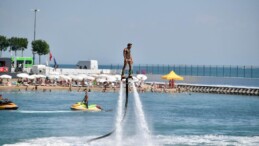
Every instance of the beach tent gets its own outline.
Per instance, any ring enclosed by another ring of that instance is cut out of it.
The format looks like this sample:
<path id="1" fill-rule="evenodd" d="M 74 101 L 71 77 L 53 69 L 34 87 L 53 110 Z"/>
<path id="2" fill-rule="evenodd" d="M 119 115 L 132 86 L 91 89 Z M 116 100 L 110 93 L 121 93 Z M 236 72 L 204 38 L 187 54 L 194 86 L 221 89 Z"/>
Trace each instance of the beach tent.
<path id="1" fill-rule="evenodd" d="M 170 72 L 170 73 L 161 77 L 162 79 L 169 80 L 169 83 L 170 87 L 174 88 L 174 80 L 184 80 L 184 78 L 178 75 L 173 71 Z"/>
<path id="2" fill-rule="evenodd" d="M 178 75 L 173 71 L 172 70 L 169 74 L 162 76 L 162 79 L 169 80 L 184 80 L 184 78 Z"/>

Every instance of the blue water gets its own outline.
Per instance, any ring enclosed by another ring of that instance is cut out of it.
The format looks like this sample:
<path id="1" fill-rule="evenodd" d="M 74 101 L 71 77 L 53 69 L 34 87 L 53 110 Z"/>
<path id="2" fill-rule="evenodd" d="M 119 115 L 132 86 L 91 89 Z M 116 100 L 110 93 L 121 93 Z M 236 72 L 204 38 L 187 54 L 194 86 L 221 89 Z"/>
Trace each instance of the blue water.
<path id="1" fill-rule="evenodd" d="M 219 66 L 199 65 L 134 65 L 133 68 L 134 73 L 136 74 L 140 73 L 145 74 L 166 74 L 170 72 L 172 70 L 174 70 L 177 74 L 185 76 L 201 76 L 222 77 L 226 77 L 253 78 L 259 78 L 259 67 L 257 66 Z M 111 64 L 113 65 L 99 65 L 99 69 L 107 69 L 118 70 L 119 73 L 122 68 L 122 65 L 115 65 Z M 76 66 L 74 65 L 62 64 L 58 66 L 61 68 L 76 68 Z"/>
<path id="2" fill-rule="evenodd" d="M 155 141 L 155 145 L 259 145 L 259 97 L 212 94 L 190 94 L 185 93 L 177 94 L 145 93 L 140 94 L 147 121 L 152 132 L 152 137 Z M 14 91 L 4 92 L 2 90 L 1 94 L 15 102 L 20 108 L 16 111 L 0 111 L 0 127 L 1 131 L 0 138 L 0 145 L 6 144 L 17 145 L 87 145 L 86 141 L 91 138 L 104 134 L 110 131 L 114 128 L 115 122 L 118 93 L 109 93 L 93 92 L 89 93 L 90 99 L 90 103 L 97 103 L 107 110 L 113 109 L 108 112 L 78 112 L 70 111 L 70 106 L 77 101 L 81 101 L 84 94 L 77 92 L 58 91 L 52 92 L 18 92 Z M 124 125 L 125 141 L 130 145 L 135 145 L 139 139 L 135 136 L 136 126 L 133 105 L 133 95 L 130 93 L 129 102 L 129 107 Z M 113 145 L 113 135 L 111 137 L 92 143 L 92 145 Z"/>

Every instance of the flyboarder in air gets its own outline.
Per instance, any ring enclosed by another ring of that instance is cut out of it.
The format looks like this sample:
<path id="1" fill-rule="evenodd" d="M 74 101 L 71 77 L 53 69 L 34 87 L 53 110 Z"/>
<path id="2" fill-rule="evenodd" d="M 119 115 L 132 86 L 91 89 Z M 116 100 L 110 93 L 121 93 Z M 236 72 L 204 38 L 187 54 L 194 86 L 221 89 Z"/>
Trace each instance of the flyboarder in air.
<path id="1" fill-rule="evenodd" d="M 125 69 L 128 63 L 129 66 L 129 76 L 127 77 L 132 78 L 132 67 L 133 61 L 131 53 L 132 44 L 130 43 L 128 43 L 127 46 L 123 51 L 124 61 L 124 65 L 122 69 L 121 79 L 125 79 L 124 73 L 125 71 Z"/>

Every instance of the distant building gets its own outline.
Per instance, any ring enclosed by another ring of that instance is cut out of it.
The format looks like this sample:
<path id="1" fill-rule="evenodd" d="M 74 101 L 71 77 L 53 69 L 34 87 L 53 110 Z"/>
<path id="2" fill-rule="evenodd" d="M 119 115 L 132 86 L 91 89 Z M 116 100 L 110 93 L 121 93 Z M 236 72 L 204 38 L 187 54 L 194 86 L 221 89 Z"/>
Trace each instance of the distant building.
<path id="1" fill-rule="evenodd" d="M 87 69 L 94 70 L 98 70 L 98 61 L 96 60 L 92 60 L 88 61 L 78 61 L 78 63 L 76 65 L 78 69 Z"/>

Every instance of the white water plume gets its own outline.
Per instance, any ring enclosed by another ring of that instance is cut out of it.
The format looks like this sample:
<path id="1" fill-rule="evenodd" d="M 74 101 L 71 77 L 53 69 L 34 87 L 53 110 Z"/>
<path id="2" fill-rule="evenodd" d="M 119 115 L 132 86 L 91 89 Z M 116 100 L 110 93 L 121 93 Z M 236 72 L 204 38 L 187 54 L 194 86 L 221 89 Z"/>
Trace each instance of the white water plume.
<path id="1" fill-rule="evenodd" d="M 139 131 L 138 132 L 139 135 L 142 136 L 143 140 L 143 144 L 148 146 L 152 146 L 151 133 L 148 127 L 148 125 L 146 121 L 144 112 L 143 110 L 141 101 L 138 93 L 134 83 L 132 83 L 133 89 L 134 98 L 135 104 L 135 108 L 134 106 L 136 118 L 137 121 L 136 121 L 138 128 Z"/>
<path id="2" fill-rule="evenodd" d="M 116 127 L 115 137 L 116 139 L 116 144 L 117 146 L 121 146 L 122 136 L 123 135 L 122 130 L 123 128 L 122 127 L 123 111 L 123 105 L 124 89 L 123 84 L 121 81 L 120 86 L 119 97 L 117 105 L 118 105 L 117 108 L 117 114 L 115 127 Z"/>

